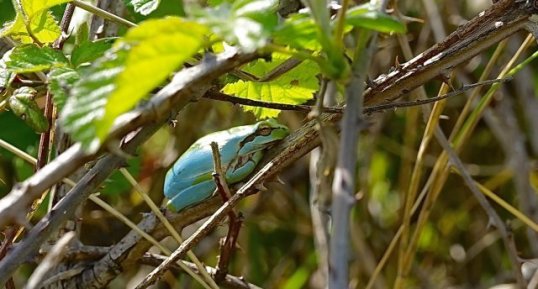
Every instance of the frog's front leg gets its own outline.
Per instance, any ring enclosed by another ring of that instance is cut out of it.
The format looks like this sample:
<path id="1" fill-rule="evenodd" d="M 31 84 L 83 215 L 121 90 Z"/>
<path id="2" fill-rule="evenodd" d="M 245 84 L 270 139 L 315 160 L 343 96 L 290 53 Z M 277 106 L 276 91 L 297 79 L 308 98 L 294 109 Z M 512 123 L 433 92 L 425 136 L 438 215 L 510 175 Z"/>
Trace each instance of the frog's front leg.
<path id="1" fill-rule="evenodd" d="M 216 186 L 215 182 L 211 179 L 207 180 L 191 186 L 179 192 L 172 198 L 168 201 L 167 206 L 171 208 L 173 211 L 178 212 L 187 207 L 200 203 L 211 196 L 215 190 Z"/>
<path id="2" fill-rule="evenodd" d="M 251 173 L 252 173 L 259 162 L 262 158 L 264 153 L 263 151 L 257 151 L 249 155 L 240 157 L 233 163 L 228 168 L 226 172 L 226 180 L 229 184 L 233 184 L 238 182 L 244 179 Z"/>

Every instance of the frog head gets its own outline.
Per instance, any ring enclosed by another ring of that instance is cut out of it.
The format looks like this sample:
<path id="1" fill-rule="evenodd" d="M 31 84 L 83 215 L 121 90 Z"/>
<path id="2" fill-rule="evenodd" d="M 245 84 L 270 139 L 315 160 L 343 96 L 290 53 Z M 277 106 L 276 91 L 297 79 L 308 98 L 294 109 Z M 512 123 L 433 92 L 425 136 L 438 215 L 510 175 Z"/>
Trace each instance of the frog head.
<path id="1" fill-rule="evenodd" d="M 263 120 L 253 125 L 251 133 L 241 140 L 239 147 L 238 156 L 245 156 L 253 153 L 258 151 L 266 149 L 271 146 L 275 143 L 284 138 L 289 134 L 289 130 L 286 126 L 279 123 L 274 119 L 266 119 L 268 120 Z"/>

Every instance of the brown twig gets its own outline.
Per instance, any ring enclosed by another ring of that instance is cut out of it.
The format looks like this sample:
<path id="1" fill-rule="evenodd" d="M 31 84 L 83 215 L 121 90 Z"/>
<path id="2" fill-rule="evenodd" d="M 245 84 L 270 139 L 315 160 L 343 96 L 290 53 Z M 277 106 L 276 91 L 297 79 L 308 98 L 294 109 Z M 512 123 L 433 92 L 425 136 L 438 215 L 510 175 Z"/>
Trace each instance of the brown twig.
<path id="1" fill-rule="evenodd" d="M 475 182 L 457 155 L 455 151 L 450 145 L 446 137 L 440 128 L 441 127 L 436 127 L 435 134 L 436 138 L 447 154 L 452 164 L 456 169 L 475 198 L 484 210 L 497 229 L 500 233 L 512 265 L 512 270 L 514 273 L 519 288 L 526 288 L 526 283 L 522 275 L 520 268 L 520 264 L 516 249 L 511 239 L 510 233 L 505 224 L 486 198 L 480 191 Z"/>
<path id="2" fill-rule="evenodd" d="M 48 273 L 62 260 L 70 242 L 74 240 L 75 236 L 75 232 L 69 232 L 59 239 L 42 261 L 32 274 L 24 288 L 27 289 L 35 289 L 42 288 L 42 282 L 45 278 Z"/>
<path id="3" fill-rule="evenodd" d="M 220 252 L 217 265 L 215 274 L 214 275 L 215 281 L 219 284 L 223 281 L 228 273 L 228 268 L 231 258 L 236 247 L 236 243 L 238 238 L 239 233 L 243 223 L 243 216 L 240 212 L 236 215 L 234 212 L 234 217 L 229 219 L 229 226 L 227 234 L 224 240 L 220 245 Z"/>
<path id="4" fill-rule="evenodd" d="M 232 275 L 226 274 L 223 278 L 219 285 L 224 288 L 231 289 L 263 289 L 255 285 L 247 282 L 243 277 L 237 277 Z M 159 255 L 155 254 L 145 253 L 138 261 L 139 263 L 153 266 L 157 266 L 166 260 L 166 256 Z M 197 268 L 194 263 L 187 262 L 182 260 L 181 262 L 190 268 L 196 272 Z M 183 272 L 176 263 L 169 269 L 176 273 L 184 273 Z M 216 275 L 217 269 L 211 267 L 205 266 L 206 270 L 211 274 Z"/>
<path id="5" fill-rule="evenodd" d="M 237 214 L 234 209 L 228 213 L 229 225 L 227 236 L 220 247 L 220 253 L 215 275 L 215 281 L 218 283 L 222 281 L 228 272 L 228 266 L 235 247 L 236 242 L 243 220 L 241 213 Z M 225 175 L 222 168 L 221 158 L 218 145 L 215 141 L 211 143 L 214 166 L 214 170 L 213 177 L 217 187 L 217 190 L 221 196 L 223 202 L 227 202 L 232 195 L 224 177 Z"/>
<path id="6" fill-rule="evenodd" d="M 3 231 L 4 239 L 0 245 L 0 260 L 2 260 L 5 256 L 7 252 L 10 248 L 13 243 L 17 230 L 16 228 L 9 226 L 11 227 L 8 227 Z M 9 278 L 5 285 L 5 289 L 15 289 L 15 286 L 13 278 Z"/>
<path id="7" fill-rule="evenodd" d="M 524 1 L 500 0 L 460 27 L 441 42 L 402 65 L 387 75 L 382 75 L 373 81 L 373 85 L 365 93 L 365 105 L 371 105 L 394 100 L 409 92 L 457 65 L 469 59 L 483 50 L 497 43 L 503 39 L 522 29 L 526 29 L 529 16 L 535 13 L 534 8 Z"/>
<path id="8" fill-rule="evenodd" d="M 222 168 L 221 158 L 218 145 L 216 142 L 211 142 L 211 146 L 214 165 L 214 171 L 212 175 L 213 178 L 217 187 L 217 190 L 221 196 L 224 203 L 231 197 L 231 193 L 227 183 L 225 179 L 225 174 Z"/>
<path id="9" fill-rule="evenodd" d="M 241 79 L 254 82 L 269 82 L 277 78 L 291 70 L 299 65 L 303 61 L 293 58 L 289 58 L 262 77 L 258 77 L 242 70 L 237 69 L 231 72 L 233 74 Z"/>
<path id="10" fill-rule="evenodd" d="M 430 98 L 411 101 L 397 102 L 392 102 L 376 105 L 364 107 L 363 113 L 367 115 L 393 109 L 418 106 L 433 103 L 448 98 L 459 95 L 473 88 L 488 85 L 499 82 L 506 82 L 511 80 L 511 78 L 506 78 L 502 79 L 497 79 L 487 80 L 471 84 L 464 85 L 457 89 L 446 94 Z M 261 101 L 239 97 L 227 94 L 214 90 L 210 90 L 203 96 L 206 98 L 220 101 L 224 101 L 236 104 L 251 106 L 268 108 L 282 110 L 298 111 L 303 112 L 311 112 L 315 110 L 317 106 L 303 105 L 296 105 Z M 343 113 L 344 107 L 331 107 L 323 106 L 321 109 L 323 113 L 332 113 L 339 114 Z"/>

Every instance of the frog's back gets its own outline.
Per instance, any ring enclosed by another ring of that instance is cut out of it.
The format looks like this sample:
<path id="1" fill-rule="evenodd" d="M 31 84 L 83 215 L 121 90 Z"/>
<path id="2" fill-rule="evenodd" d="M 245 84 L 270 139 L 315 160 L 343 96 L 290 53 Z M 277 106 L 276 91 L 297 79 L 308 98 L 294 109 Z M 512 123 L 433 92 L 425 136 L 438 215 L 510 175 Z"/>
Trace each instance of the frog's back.
<path id="1" fill-rule="evenodd" d="M 193 185 L 212 178 L 211 174 L 213 171 L 213 158 L 211 146 L 211 142 L 216 142 L 219 147 L 222 165 L 226 167 L 236 156 L 239 144 L 242 139 L 251 133 L 243 130 L 230 129 L 232 130 L 216 132 L 201 138 L 192 145 L 175 163 L 166 175 L 164 187 L 164 193 L 167 198 L 171 198 L 180 191 Z"/>

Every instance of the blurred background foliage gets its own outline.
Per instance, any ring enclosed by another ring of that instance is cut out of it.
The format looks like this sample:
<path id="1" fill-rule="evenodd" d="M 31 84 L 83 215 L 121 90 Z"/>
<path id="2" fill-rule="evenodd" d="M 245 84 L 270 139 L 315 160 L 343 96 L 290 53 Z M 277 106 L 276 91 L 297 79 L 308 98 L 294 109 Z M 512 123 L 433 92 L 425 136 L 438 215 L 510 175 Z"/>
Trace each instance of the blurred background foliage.
<path id="1" fill-rule="evenodd" d="M 359 148 L 359 184 L 357 188 L 357 203 L 353 212 L 351 239 L 353 254 L 349 257 L 351 265 L 352 288 L 364 288 L 400 225 L 402 200 L 409 184 L 410 173 L 424 129 L 420 108 L 406 108 L 374 115 L 368 118 L 369 125 L 361 140 Z M 282 182 L 268 185 L 269 190 L 247 198 L 238 208 L 246 218 L 229 272 L 263 288 L 319 288 L 317 258 L 313 243 L 313 231 L 310 217 L 308 155 L 291 166 L 280 175 Z M 409 283 L 406 288 L 484 288 L 510 281 L 510 266 L 504 247 L 488 218 L 459 177 L 453 175 L 448 180 L 420 239 Z M 164 127 L 148 141 L 128 163 L 128 168 L 156 202 L 161 204 L 164 175 L 168 168 L 196 139 L 212 132 L 255 121 L 252 115 L 231 104 L 203 99 L 189 105 L 177 118 L 177 125 Z M 444 31 L 450 32 L 491 4 L 488 0 L 467 0 L 445 1 L 424 0 L 420 1 L 397 1 L 401 13 L 425 21 L 408 23 L 408 37 L 415 56 L 444 37 Z M 508 155 L 491 122 L 482 121 L 460 155 L 477 181 L 490 184 L 498 195 L 516 207 L 520 205 L 513 179 L 506 175 Z M 535 93 L 537 65 L 533 64 L 525 69 L 499 91 L 493 110 L 508 101 L 528 150 L 528 160 L 533 169 L 528 178 L 533 185 L 538 185 L 535 161 L 536 155 L 528 141 L 538 124 L 526 121 L 518 93 Z M 129 231 L 126 226 L 89 201 L 83 211 L 81 241 L 87 245 L 108 246 L 117 242 Z M 140 220 L 143 213 L 149 210 L 121 175 L 115 174 L 101 187 L 102 198 L 135 221 Z M 0 138 L 35 156 L 39 136 L 10 112 L 0 112 Z M 33 168 L 0 148 L 0 196 L 6 194 L 15 183 L 23 180 L 33 173 Z M 383 35 L 370 72 L 372 78 L 389 70 L 396 60 L 404 62 L 399 45 L 394 37 Z M 525 227 L 500 207 L 494 205 L 501 217 L 512 224 L 515 243 L 521 258 L 536 258 Z M 477 81 L 493 50 L 489 50 L 457 68 L 456 86 Z M 195 251 L 207 265 L 215 266 L 218 252 L 218 240 L 226 234 L 225 227 L 221 227 L 198 245 Z M 152 268 L 141 265 L 123 273 L 108 288 L 124 288 L 137 284 Z M 450 98 L 440 125 L 449 134 L 465 101 L 465 96 Z M 398 257 L 393 253 L 373 288 L 390 288 L 395 278 Z M 201 288 L 190 277 L 169 275 L 155 288 Z M 174 0 L 163 0 L 160 9 L 149 16 L 183 15 L 183 8 Z M 524 33 L 510 37 L 508 48 L 494 70 L 495 75 L 523 41 Z M 286 112 L 281 114 L 280 120 L 294 130 L 306 120 L 306 114 Z M 0 0 L 0 23 L 14 18 L 10 0 Z M 427 174 L 442 149 L 433 141 L 426 158 Z M 429 96 L 435 96 L 442 81 L 432 81 L 425 86 Z M 16 279 L 18 289 L 31 272 L 28 268 L 21 268 Z M 135 21 L 146 19 L 130 11 L 126 14 Z M 190 235 L 196 226 L 183 230 L 184 237 Z"/>

